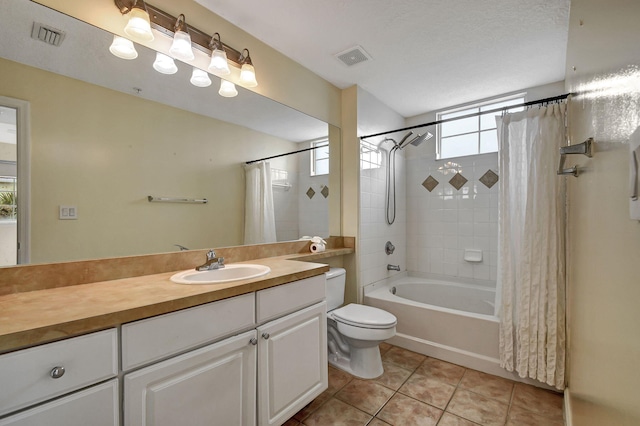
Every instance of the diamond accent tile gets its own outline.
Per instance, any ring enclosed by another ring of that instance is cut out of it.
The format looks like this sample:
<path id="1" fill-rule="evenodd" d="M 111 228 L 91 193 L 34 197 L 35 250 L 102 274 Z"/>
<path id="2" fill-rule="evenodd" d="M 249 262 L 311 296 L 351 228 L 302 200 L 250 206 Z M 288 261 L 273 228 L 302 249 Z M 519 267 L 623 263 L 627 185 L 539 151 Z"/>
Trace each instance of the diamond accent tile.
<path id="1" fill-rule="evenodd" d="M 483 176 L 479 179 L 481 183 L 483 183 L 486 187 L 490 188 L 495 185 L 498 181 L 499 177 L 496 173 L 489 169 Z"/>
<path id="2" fill-rule="evenodd" d="M 312 199 L 314 196 L 316 192 L 311 187 L 306 191 L 306 195 L 307 195 L 309 199 Z"/>
<path id="3" fill-rule="evenodd" d="M 439 183 L 432 175 L 429 175 L 422 184 L 422 186 L 430 192 L 432 192 Z"/>
<path id="4" fill-rule="evenodd" d="M 329 194 L 329 190 L 328 186 L 323 186 L 322 191 L 321 189 L 321 193 L 325 199 L 326 198 L 327 198 Z"/>
<path id="5" fill-rule="evenodd" d="M 460 173 L 456 173 L 449 181 L 449 182 L 456 190 L 460 190 L 460 189 L 468 180 L 463 176 Z"/>

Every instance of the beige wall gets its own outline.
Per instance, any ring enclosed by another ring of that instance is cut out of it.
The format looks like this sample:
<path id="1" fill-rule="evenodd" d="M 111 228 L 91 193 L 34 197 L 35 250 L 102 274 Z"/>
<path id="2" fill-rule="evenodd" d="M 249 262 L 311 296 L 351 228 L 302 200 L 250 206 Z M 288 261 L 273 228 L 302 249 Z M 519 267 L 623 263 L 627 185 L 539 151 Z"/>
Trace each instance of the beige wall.
<path id="1" fill-rule="evenodd" d="M 31 259 L 33 263 L 174 251 L 173 243 L 193 248 L 219 247 L 242 244 L 243 234 L 244 177 L 242 162 L 269 155 L 295 150 L 296 144 L 235 125 L 60 76 L 5 60 L 0 60 L 0 93 L 5 96 L 26 100 L 31 103 L 32 228 Z M 146 195 L 204 198 L 211 200 L 207 205 L 148 203 Z M 77 205 L 79 220 L 58 220 L 58 205 Z M 294 156 L 279 161 L 292 161 L 290 168 L 296 168 Z M 272 166 L 286 168 L 276 162 Z"/>
<path id="2" fill-rule="evenodd" d="M 248 48 L 255 68 L 259 86 L 250 90 L 268 97 L 330 124 L 340 127 L 341 90 L 277 51 L 193 1 L 154 0 L 149 3 L 175 16 L 184 13 L 188 24 L 208 34 L 219 32 L 223 41 L 237 50 Z M 126 22 L 111 0 L 72 1 L 66 0 L 37 0 L 42 4 L 90 23 L 105 30 L 124 36 L 123 28 Z M 157 36 L 155 42 L 144 44 L 156 50 L 167 52 L 170 45 L 170 38 Z M 204 56 L 199 56 L 193 64 L 205 70 L 209 63 Z M 225 78 L 238 84 L 239 70 L 231 66 L 233 73 Z"/>
<path id="3" fill-rule="evenodd" d="M 629 65 L 640 66 L 640 3 L 633 0 L 572 0 L 569 42 L 567 57 L 567 89 L 578 94 L 571 104 L 571 130 L 573 143 L 579 143 L 592 136 L 596 139 L 596 153 L 592 159 L 581 156 L 570 157 L 568 167 L 577 164 L 587 168 L 579 178 L 568 177 L 570 205 L 568 320 L 569 334 L 569 384 L 568 393 L 573 425 L 640 425 L 640 394 L 637 387 L 640 382 L 640 308 L 640 276 L 638 266 L 640 259 L 640 222 L 630 220 L 628 197 L 628 137 L 640 123 L 640 74 Z M 601 89 L 584 91 L 588 87 Z"/>

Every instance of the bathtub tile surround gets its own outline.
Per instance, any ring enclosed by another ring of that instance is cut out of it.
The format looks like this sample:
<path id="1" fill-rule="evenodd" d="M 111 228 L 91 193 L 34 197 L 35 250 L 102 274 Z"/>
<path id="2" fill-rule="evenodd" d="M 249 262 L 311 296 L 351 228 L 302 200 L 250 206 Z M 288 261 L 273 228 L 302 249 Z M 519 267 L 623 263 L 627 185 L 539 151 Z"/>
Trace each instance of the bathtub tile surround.
<path id="1" fill-rule="evenodd" d="M 432 153 L 407 159 L 407 229 L 412 231 L 407 232 L 407 269 L 414 273 L 426 273 L 453 277 L 495 281 L 497 276 L 497 248 L 498 188 L 494 181 L 499 180 L 497 154 L 487 154 L 444 160 L 435 160 Z M 477 249 L 483 251 L 483 261 L 478 263 L 469 263 L 463 259 L 464 249 Z M 428 192 L 423 185 L 425 176 L 432 176 L 436 181 L 447 182 Z"/>
<path id="2" fill-rule="evenodd" d="M 385 374 L 379 378 L 370 380 L 359 379 L 329 366 L 329 388 L 320 396 L 288 421 L 284 426 L 325 426 L 344 425 L 395 426 L 418 425 L 461 426 L 495 425 L 514 426 L 560 426 L 564 424 L 562 412 L 563 396 L 559 394 L 483 373 L 383 343 L 380 348 L 385 364 Z"/>

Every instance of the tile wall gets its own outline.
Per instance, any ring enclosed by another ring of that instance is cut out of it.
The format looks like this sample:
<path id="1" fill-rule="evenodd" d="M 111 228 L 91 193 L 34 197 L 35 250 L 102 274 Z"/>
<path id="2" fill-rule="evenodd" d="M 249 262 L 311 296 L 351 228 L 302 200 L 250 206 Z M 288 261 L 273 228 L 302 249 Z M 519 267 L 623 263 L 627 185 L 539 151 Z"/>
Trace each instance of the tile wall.
<path id="1" fill-rule="evenodd" d="M 499 175 L 497 154 L 487 154 L 442 160 L 437 160 L 431 155 L 410 157 L 407 161 L 407 227 L 412 231 L 407 233 L 407 263 L 408 271 L 478 280 L 490 280 L 495 283 L 497 272 L 498 210 L 498 183 Z M 464 249 L 482 250 L 482 262 L 470 263 L 463 259 Z"/>

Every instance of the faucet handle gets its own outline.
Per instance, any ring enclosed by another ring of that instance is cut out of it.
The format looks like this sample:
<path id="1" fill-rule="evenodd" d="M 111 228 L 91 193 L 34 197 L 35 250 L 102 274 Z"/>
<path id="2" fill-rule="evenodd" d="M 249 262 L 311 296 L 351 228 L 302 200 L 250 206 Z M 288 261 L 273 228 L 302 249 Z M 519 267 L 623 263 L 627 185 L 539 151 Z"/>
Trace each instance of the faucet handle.
<path id="1" fill-rule="evenodd" d="M 207 252 L 206 256 L 207 260 L 213 260 L 216 256 L 215 251 L 212 249 L 211 249 Z"/>

